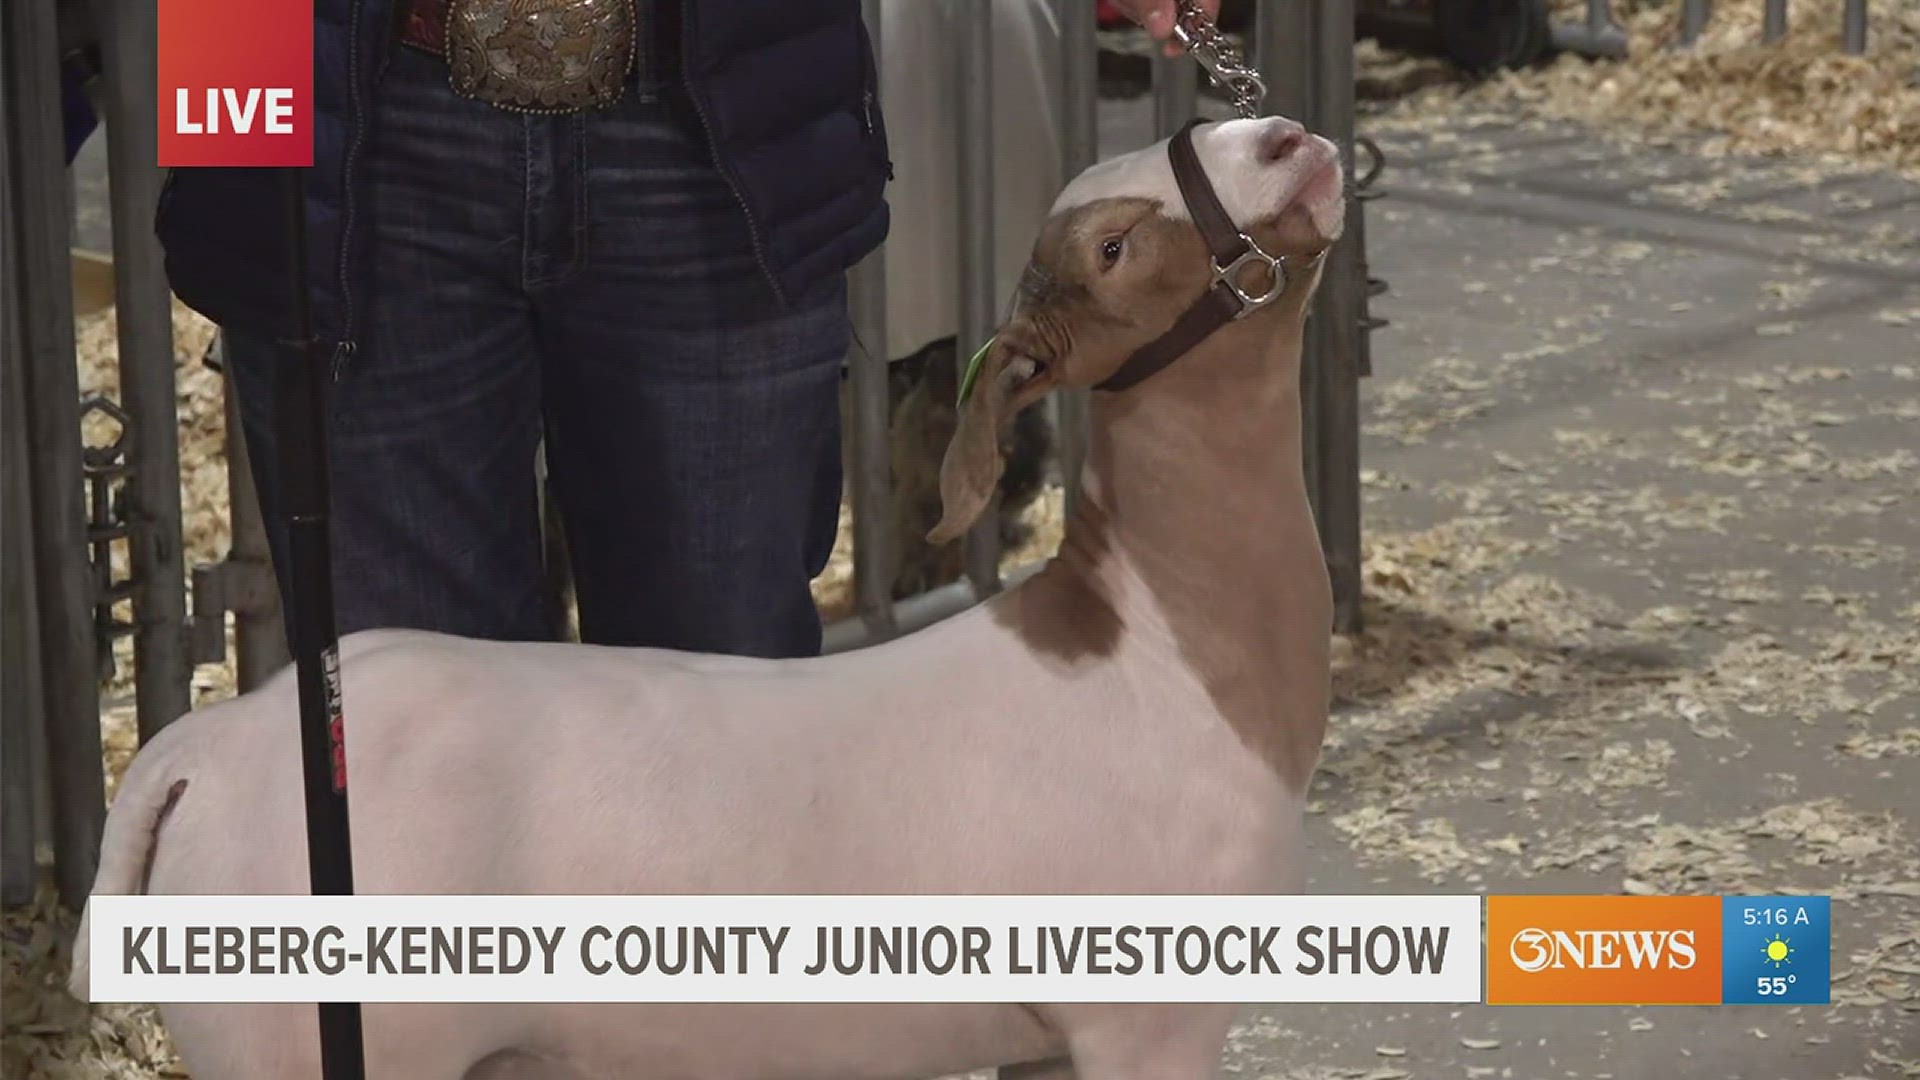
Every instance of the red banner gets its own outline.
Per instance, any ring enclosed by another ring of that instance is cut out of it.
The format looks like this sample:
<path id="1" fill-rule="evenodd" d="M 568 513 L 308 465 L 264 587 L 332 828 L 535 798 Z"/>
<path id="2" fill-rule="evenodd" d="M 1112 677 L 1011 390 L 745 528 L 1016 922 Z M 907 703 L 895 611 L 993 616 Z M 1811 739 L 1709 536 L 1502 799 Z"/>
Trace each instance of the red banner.
<path id="1" fill-rule="evenodd" d="M 312 0 L 159 0 L 158 47 L 158 138 L 160 166 L 311 167 L 314 159 L 313 107 L 314 35 Z"/>

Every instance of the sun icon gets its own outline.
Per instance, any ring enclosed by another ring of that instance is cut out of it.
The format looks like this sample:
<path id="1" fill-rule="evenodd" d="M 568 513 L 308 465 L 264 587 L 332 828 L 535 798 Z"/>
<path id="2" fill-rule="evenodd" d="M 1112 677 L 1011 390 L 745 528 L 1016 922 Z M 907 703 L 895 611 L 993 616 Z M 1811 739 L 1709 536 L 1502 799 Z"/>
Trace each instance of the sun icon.
<path id="1" fill-rule="evenodd" d="M 1776 933 L 1773 938 L 1764 943 L 1766 961 L 1772 963 L 1776 969 L 1789 963 L 1793 951 L 1788 940 Z"/>

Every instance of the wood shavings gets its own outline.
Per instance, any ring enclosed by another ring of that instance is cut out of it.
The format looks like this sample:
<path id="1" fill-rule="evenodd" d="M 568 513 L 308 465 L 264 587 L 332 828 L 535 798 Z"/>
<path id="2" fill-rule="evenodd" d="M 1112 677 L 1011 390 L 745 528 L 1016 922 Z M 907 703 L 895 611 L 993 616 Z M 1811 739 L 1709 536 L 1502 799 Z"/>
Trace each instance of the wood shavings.
<path id="1" fill-rule="evenodd" d="M 1064 489 L 1052 483 L 1019 518 L 1029 529 L 1026 542 L 1002 553 L 1000 565 L 1003 577 L 1034 562 L 1052 558 L 1065 534 Z M 850 502 L 843 499 L 835 545 L 826 570 L 812 581 L 813 596 L 824 620 L 830 621 L 851 616 L 854 611 L 853 547 L 853 516 Z"/>
<path id="2" fill-rule="evenodd" d="M 1380 69 L 1379 90 L 1397 90 L 1398 101 L 1383 115 L 1410 120 L 1479 108 L 1517 109 L 1537 117 L 1602 124 L 1618 137 L 1661 146 L 1685 138 L 1704 154 L 1788 154 L 1812 168 L 1842 169 L 1873 162 L 1920 176 L 1920 5 L 1897 3 L 1871 5 L 1867 54 L 1848 57 L 1839 48 L 1842 0 L 1794 0 L 1788 36 L 1774 45 L 1761 44 L 1761 4 L 1716 5 L 1706 30 L 1693 48 L 1678 48 L 1679 8 L 1658 0 L 1615 0 L 1614 11 L 1629 36 L 1630 54 L 1619 61 L 1564 55 L 1536 68 L 1502 74 L 1476 85 L 1456 77 L 1386 75 L 1405 62 L 1379 50 L 1362 50 L 1357 59 L 1363 73 Z M 1559 19 L 1583 22 L 1583 0 L 1557 0 Z"/>
<path id="3" fill-rule="evenodd" d="M 1624 742 L 1610 744 L 1602 749 L 1599 757 L 1590 763 L 1590 775 L 1599 784 L 1612 787 L 1635 787 L 1656 784 L 1664 780 L 1675 755 L 1672 745 L 1666 741 L 1654 739 L 1638 745 Z"/>
<path id="4" fill-rule="evenodd" d="M 6 1002 L 6 1037 L 0 1041 L 0 1074 L 12 1080 L 126 1080 L 186 1076 L 152 1008 L 147 1006 L 91 1005 L 73 998 L 64 991 L 72 919 L 58 909 L 51 888 L 43 889 L 30 907 L 7 911 L 0 932 L 0 999 Z"/>
<path id="5" fill-rule="evenodd" d="M 1794 868 L 1849 872 L 1890 853 L 1899 852 L 1911 860 L 1912 848 L 1897 820 L 1888 815 L 1864 814 L 1832 799 L 1780 806 L 1730 823 L 1693 826 L 1677 824 L 1656 825 L 1621 843 L 1622 865 L 1630 879 L 1644 884 L 1658 894 L 1736 892 L 1764 882 L 1777 892 L 1802 875 Z M 1772 855 L 1761 854 L 1763 844 Z M 1603 854 L 1601 866 L 1611 857 Z"/>
<path id="6" fill-rule="evenodd" d="M 1920 756 L 1920 727 L 1903 727 L 1887 735 L 1877 736 L 1859 733 L 1836 745 L 1839 750 L 1850 755 L 1870 760 L 1878 760 L 1886 758 Z"/>

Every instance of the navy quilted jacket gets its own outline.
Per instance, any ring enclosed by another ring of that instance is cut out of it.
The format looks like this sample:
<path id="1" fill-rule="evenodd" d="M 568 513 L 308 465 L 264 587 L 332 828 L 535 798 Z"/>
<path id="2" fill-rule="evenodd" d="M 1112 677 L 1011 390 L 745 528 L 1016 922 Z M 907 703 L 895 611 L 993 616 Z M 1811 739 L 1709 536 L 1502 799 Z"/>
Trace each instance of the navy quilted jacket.
<path id="1" fill-rule="evenodd" d="M 885 130 L 876 98 L 878 79 L 858 0 L 685 0 L 679 67 L 713 144 L 716 160 L 751 219 L 769 284 L 782 298 L 805 290 L 821 276 L 846 269 L 882 242 L 889 226 L 883 187 L 891 174 Z M 334 345 L 355 341 L 367 275 L 362 178 L 373 101 L 393 42 L 394 0 L 315 0 L 315 167 L 306 174 L 310 293 L 316 331 Z M 277 170 L 184 168 L 168 175 L 156 219 L 171 287 L 183 302 L 219 324 L 267 333 L 283 330 L 288 313 L 283 195 Z"/>

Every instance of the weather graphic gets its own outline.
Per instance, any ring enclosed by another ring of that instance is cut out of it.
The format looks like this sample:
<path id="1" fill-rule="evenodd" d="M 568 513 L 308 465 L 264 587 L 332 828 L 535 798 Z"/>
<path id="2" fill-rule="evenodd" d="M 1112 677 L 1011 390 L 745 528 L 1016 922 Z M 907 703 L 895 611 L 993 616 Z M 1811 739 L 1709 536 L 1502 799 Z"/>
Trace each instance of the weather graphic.
<path id="1" fill-rule="evenodd" d="M 1800 896 L 1752 896 L 1723 898 L 1723 940 L 1722 999 L 1725 1004 L 1777 1004 L 1800 1005 L 1830 1003 L 1831 931 L 1829 898 Z"/>

